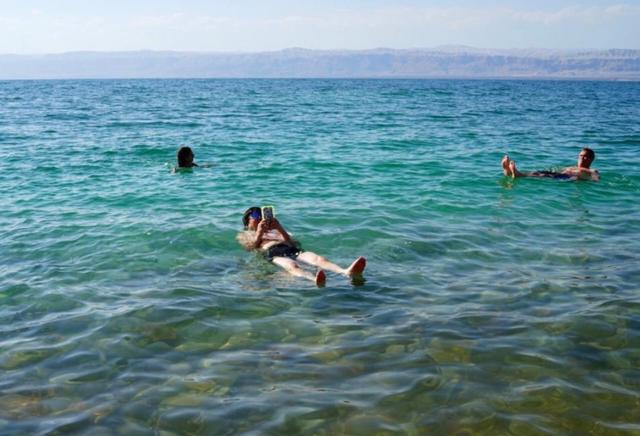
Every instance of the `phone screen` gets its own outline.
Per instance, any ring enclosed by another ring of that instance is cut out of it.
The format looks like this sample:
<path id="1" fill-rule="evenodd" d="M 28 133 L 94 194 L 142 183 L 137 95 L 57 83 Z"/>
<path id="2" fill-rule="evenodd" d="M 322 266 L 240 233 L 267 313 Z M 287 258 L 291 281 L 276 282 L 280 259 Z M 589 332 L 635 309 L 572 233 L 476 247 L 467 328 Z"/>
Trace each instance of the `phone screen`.
<path id="1" fill-rule="evenodd" d="M 264 220 L 270 220 L 274 218 L 275 214 L 272 206 L 266 206 L 262 207 L 262 216 Z"/>

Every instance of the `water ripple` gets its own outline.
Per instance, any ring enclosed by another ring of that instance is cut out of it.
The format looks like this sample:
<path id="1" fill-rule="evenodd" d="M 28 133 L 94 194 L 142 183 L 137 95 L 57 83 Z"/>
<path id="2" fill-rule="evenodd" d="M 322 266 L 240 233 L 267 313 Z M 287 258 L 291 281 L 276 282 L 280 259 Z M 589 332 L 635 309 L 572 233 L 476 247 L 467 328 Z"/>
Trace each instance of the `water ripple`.
<path id="1" fill-rule="evenodd" d="M 636 83 L 526 81 L 368 80 L 126 80 L 98 81 L 0 82 L 0 145 L 7 168 L 0 173 L 1 224 L 0 248 L 0 434 L 75 432 L 227 434 L 231 433 L 422 434 L 634 433 L 638 431 L 640 303 L 636 294 L 640 278 L 638 190 L 639 88 Z M 330 273 L 327 287 L 319 289 L 244 251 L 234 240 L 244 208 L 273 203 L 282 222 L 305 247 L 346 266 L 361 254 L 369 258 L 365 283 L 358 283 Z M 596 148 L 600 183 L 503 178 L 498 164 L 507 151 L 523 170 L 572 165 L 584 143 Z M 212 166 L 172 174 L 177 147 L 191 145 L 198 161 Z"/>

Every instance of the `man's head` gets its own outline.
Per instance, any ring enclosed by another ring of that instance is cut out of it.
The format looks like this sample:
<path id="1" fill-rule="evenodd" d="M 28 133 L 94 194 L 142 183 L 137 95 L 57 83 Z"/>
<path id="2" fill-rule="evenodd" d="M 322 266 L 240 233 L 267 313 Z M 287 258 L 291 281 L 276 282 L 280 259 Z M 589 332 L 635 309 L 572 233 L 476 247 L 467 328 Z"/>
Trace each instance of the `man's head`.
<path id="1" fill-rule="evenodd" d="M 178 167 L 189 167 L 193 166 L 194 154 L 190 147 L 185 146 L 180 148 L 177 152 Z"/>
<path id="2" fill-rule="evenodd" d="M 261 211 L 260 207 L 250 207 L 244 212 L 242 220 L 245 230 L 255 230 L 262 218 Z"/>
<path id="3" fill-rule="evenodd" d="M 589 168 L 591 164 L 594 160 L 595 158 L 595 154 L 593 150 L 587 147 L 584 147 L 579 154 L 578 159 L 577 166 L 581 168 Z"/>

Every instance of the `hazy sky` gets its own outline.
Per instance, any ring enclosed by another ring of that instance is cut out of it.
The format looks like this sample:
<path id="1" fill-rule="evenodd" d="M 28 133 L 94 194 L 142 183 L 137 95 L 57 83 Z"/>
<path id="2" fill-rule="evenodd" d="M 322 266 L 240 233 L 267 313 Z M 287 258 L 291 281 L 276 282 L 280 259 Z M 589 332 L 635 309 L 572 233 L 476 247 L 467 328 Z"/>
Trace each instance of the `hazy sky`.
<path id="1" fill-rule="evenodd" d="M 111 51 L 148 49 L 158 50 L 229 51 L 259 51 L 298 47 L 313 49 L 409 48 L 456 44 L 487 48 L 640 48 L 640 0 L 612 1 L 596 0 L 556 1 L 544 0 L 514 1 L 486 0 L 482 1 L 396 0 L 392 1 L 370 0 L 275 0 L 0 0 L 0 53 L 46 53 L 82 50 Z"/>

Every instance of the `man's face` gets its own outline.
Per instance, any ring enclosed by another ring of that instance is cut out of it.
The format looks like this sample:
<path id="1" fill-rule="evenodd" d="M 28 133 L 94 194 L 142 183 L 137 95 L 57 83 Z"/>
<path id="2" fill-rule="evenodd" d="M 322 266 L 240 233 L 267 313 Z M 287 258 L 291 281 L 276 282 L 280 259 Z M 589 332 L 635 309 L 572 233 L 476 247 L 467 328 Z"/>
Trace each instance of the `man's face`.
<path id="1" fill-rule="evenodd" d="M 583 150 L 579 153 L 578 160 L 578 167 L 582 167 L 589 168 L 590 164 L 592 163 L 592 159 L 589 156 L 588 152 L 584 150 Z"/>
<path id="2" fill-rule="evenodd" d="M 247 224 L 247 228 L 250 230 L 256 230 L 259 223 L 260 223 L 261 219 L 261 213 L 258 211 L 254 211 L 249 215 L 249 219 Z"/>
<path id="3" fill-rule="evenodd" d="M 250 217 L 248 223 L 247 228 L 250 230 L 256 230 L 258 225 L 260 221 L 260 219 L 255 219 Z"/>

